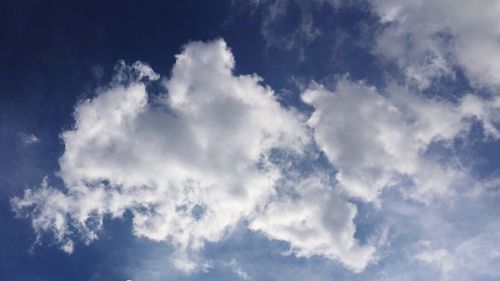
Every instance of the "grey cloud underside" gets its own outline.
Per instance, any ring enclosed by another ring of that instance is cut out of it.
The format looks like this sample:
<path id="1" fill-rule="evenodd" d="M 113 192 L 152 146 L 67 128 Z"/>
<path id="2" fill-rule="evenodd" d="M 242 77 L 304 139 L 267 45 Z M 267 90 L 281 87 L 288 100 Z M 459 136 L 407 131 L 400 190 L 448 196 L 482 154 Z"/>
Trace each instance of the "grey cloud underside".
<path id="1" fill-rule="evenodd" d="M 465 165 L 452 153 L 455 141 L 470 141 L 473 126 L 480 126 L 484 137 L 475 141 L 496 141 L 500 135 L 498 130 L 500 99 L 497 95 L 481 96 L 471 91 L 455 101 L 421 95 L 421 91 L 443 76 L 454 77 L 454 67 L 461 67 L 473 86 L 495 88 L 499 83 L 495 63 L 497 40 L 498 5 L 494 2 L 484 18 L 472 15 L 443 17 L 454 11 L 451 2 L 443 0 L 425 4 L 404 4 L 388 0 L 373 1 L 373 9 L 387 25 L 371 51 L 382 58 L 396 63 L 404 75 L 405 81 L 390 81 L 380 90 L 362 81 L 351 81 L 348 76 L 338 78 L 333 88 L 313 82 L 301 93 L 302 101 L 312 107 L 311 116 L 281 105 L 272 89 L 258 75 L 234 75 L 234 57 L 223 40 L 188 43 L 176 58 L 171 77 L 163 79 L 146 64 L 140 62 L 130 65 L 119 62 L 112 82 L 97 91 L 95 98 L 78 102 L 74 111 L 75 127 L 61 134 L 65 150 L 59 162 L 64 188 L 51 187 L 47 180 L 11 201 L 17 215 L 29 217 L 37 234 L 51 233 L 62 249 L 69 253 L 73 252 L 75 235 L 87 243 L 98 238 L 104 216 L 122 217 L 127 210 L 133 215 L 133 233 L 157 241 L 169 241 L 173 247 L 172 262 L 177 268 L 186 272 L 209 268 L 212 264 L 202 256 L 205 243 L 222 241 L 239 222 L 269 238 L 287 242 L 291 253 L 299 257 L 319 256 L 339 262 L 352 272 L 361 272 L 386 256 L 386 250 L 402 230 L 398 225 L 400 217 L 417 219 L 420 210 L 429 206 L 428 221 L 417 221 L 410 226 L 418 230 L 410 253 L 403 253 L 411 261 L 436 267 L 446 280 L 461 276 L 467 281 L 471 269 L 465 265 L 475 263 L 481 250 L 498 243 L 498 236 L 478 233 L 455 237 L 447 243 L 440 235 L 429 235 L 428 225 L 437 226 L 440 209 L 431 206 L 443 206 L 446 201 L 481 201 L 496 183 L 495 179 L 478 178 L 472 167 Z M 356 219 L 361 204 L 373 206 L 376 211 L 392 217 L 360 241 Z M 295 165 L 315 166 L 319 153 L 324 153 L 331 169 L 290 169 Z M 161 83 L 164 92 L 155 97 L 146 91 L 148 83 Z M 242 279 L 250 279 L 249 275 L 240 269 L 235 260 L 226 264 Z M 314 40 L 313 23 L 306 18 L 306 40 Z M 490 218 L 486 221 L 489 231 L 499 229 L 497 221 Z M 498 276 L 500 272 L 477 266 L 485 275 Z M 451 34 L 456 41 L 443 41 L 443 31 Z M 417 42 L 407 49 L 403 38 L 411 38 Z M 479 57 L 471 41 L 482 42 Z M 388 199 L 387 194 L 396 191 L 399 201 Z M 499 257 L 493 254 L 486 258 L 489 265 Z M 285 5 L 287 1 L 279 1 L 273 7 Z M 470 10 L 477 6 L 464 1 Z M 378 233 L 388 225 L 388 232 Z M 448 228 L 462 230 L 454 224 Z"/>

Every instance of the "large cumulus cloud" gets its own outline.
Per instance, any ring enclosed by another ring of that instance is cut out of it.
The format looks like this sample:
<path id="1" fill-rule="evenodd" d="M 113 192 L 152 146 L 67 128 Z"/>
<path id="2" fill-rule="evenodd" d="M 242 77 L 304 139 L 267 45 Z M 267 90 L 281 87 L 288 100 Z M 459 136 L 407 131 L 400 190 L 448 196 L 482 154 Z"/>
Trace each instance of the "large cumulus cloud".
<path id="1" fill-rule="evenodd" d="M 255 75 L 233 75 L 234 58 L 223 40 L 208 43 L 194 42 L 187 45 L 177 57 L 170 79 L 162 81 L 166 94 L 150 95 L 146 88 L 150 82 L 160 78 L 148 65 L 138 62 L 130 66 L 122 62 L 117 65 L 113 82 L 99 90 L 96 97 L 81 101 L 76 107 L 74 128 L 60 134 L 66 150 L 59 160 L 60 168 L 59 175 L 66 186 L 63 190 L 51 187 L 46 180 L 39 187 L 26 190 L 24 196 L 11 200 L 17 214 L 31 216 L 33 226 L 37 233 L 51 232 L 64 250 L 71 253 L 74 246 L 73 236 L 78 233 L 87 243 L 97 238 L 104 216 L 121 217 L 127 210 L 133 214 L 133 230 L 136 235 L 159 241 L 170 241 L 175 249 L 174 262 L 177 267 L 188 272 L 203 266 L 196 253 L 209 241 L 218 241 L 241 220 L 253 220 L 252 228 L 288 242 L 301 255 L 323 255 L 340 261 L 357 270 L 364 268 L 371 258 L 374 250 L 370 248 L 362 250 L 354 239 L 356 206 L 347 202 L 332 189 L 323 186 L 306 189 L 301 196 L 295 199 L 304 209 L 294 211 L 307 215 L 290 221 L 282 219 L 280 209 L 294 208 L 286 198 L 288 193 L 278 196 L 275 188 L 282 175 L 282 167 L 271 160 L 271 152 L 300 155 L 310 143 L 310 134 L 305 125 L 302 115 L 292 109 L 284 109 L 277 101 L 273 91 Z M 296 233 L 301 220 L 310 220 L 308 230 L 313 236 L 305 242 Z M 275 219 L 287 229 L 279 231 L 268 223 Z M 356 260 L 355 251 L 363 251 L 364 258 Z M 316 199 L 321 199 L 321 207 L 314 206 Z"/>

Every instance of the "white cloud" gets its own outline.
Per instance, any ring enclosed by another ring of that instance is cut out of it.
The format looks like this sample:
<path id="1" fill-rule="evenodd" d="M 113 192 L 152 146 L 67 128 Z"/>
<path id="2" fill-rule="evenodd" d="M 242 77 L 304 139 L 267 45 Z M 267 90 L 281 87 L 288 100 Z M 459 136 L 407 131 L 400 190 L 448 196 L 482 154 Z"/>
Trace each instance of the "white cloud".
<path id="1" fill-rule="evenodd" d="M 182 271 L 207 270 L 212 266 L 197 255 L 207 241 L 214 242 L 221 240 L 228 231 L 242 219 L 250 220 L 252 229 L 263 231 L 269 237 L 288 241 L 299 256 L 321 255 L 338 260 L 357 271 L 362 270 L 372 257 L 374 250 L 372 246 L 360 247 L 354 238 L 356 207 L 325 186 L 312 182 L 313 186 L 301 185 L 300 197 L 287 202 L 287 196 L 278 196 L 275 188 L 282 175 L 281 167 L 270 160 L 272 151 L 279 150 L 283 153 L 300 155 L 306 146 L 310 144 L 310 134 L 305 125 L 305 118 L 295 111 L 282 108 L 270 88 L 261 84 L 261 78 L 255 75 L 233 75 L 234 59 L 223 40 L 208 43 L 192 42 L 177 57 L 170 79 L 162 82 L 168 93 L 149 98 L 146 88 L 148 81 L 161 78 L 147 65 L 139 62 L 130 66 L 121 61 L 115 69 L 117 73 L 110 84 L 99 91 L 96 97 L 81 102 L 75 107 L 75 127 L 61 134 L 66 149 L 59 160 L 61 177 L 67 189 L 63 191 L 49 186 L 46 181 L 39 187 L 26 190 L 24 196 L 11 200 L 17 214 L 30 216 L 36 233 L 51 232 L 63 250 L 69 253 L 73 251 L 73 237 L 78 233 L 87 243 L 97 238 L 105 215 L 120 217 L 127 210 L 133 214 L 133 230 L 135 235 L 159 241 L 170 241 L 175 250 L 173 264 Z M 313 235 L 305 241 L 299 232 L 304 219 L 309 220 L 306 231 Z M 296 209 L 290 203 L 300 207 L 288 218 L 279 218 L 283 209 Z M 279 221 L 275 226 L 269 221 Z"/>
<path id="2" fill-rule="evenodd" d="M 500 86 L 500 2 L 493 0 L 480 1 L 454 0 L 418 1 L 377 0 L 372 3 L 375 11 L 380 15 L 382 21 L 386 26 L 378 39 L 376 53 L 396 62 L 405 72 L 409 82 L 414 83 L 421 88 L 429 87 L 433 79 L 446 76 L 454 77 L 454 66 L 461 67 L 471 82 L 478 86 Z"/>
<path id="3" fill-rule="evenodd" d="M 468 174 L 459 164 L 448 161 L 444 163 L 438 158 L 429 153 L 430 146 L 438 142 L 447 145 L 456 138 L 463 136 L 467 131 L 473 118 L 481 120 L 488 135 L 498 138 L 498 132 L 494 124 L 497 119 L 496 109 L 498 101 L 489 102 L 470 95 L 465 97 L 457 104 L 436 99 L 426 98 L 410 94 L 397 85 L 391 84 L 386 90 L 386 95 L 382 95 L 374 88 L 359 82 L 353 82 L 343 78 L 336 84 L 336 88 L 332 93 L 319 84 L 313 84 L 303 95 L 304 101 L 314 107 L 314 112 L 307 123 L 313 128 L 315 141 L 338 171 L 337 179 L 349 195 L 361 198 L 367 201 L 376 202 L 379 195 L 384 189 L 393 186 L 404 187 L 405 180 L 411 180 L 414 186 L 408 194 L 416 199 L 427 201 L 436 195 L 443 195 L 449 192 L 451 186 L 458 184 L 467 184 Z"/>
<path id="4" fill-rule="evenodd" d="M 388 262 L 401 267 L 399 279 L 411 279 L 421 267 L 436 267 L 442 280 L 476 280 L 477 276 L 500 277 L 499 222 L 487 217 L 499 210 L 495 206 L 481 209 L 488 195 L 498 189 L 498 178 L 477 179 L 453 157 L 448 157 L 455 140 L 467 137 L 474 122 L 480 123 L 487 138 L 499 139 L 500 97 L 485 98 L 469 92 L 455 102 L 433 97 L 426 97 L 394 83 L 381 90 L 343 77 L 332 91 L 315 83 L 302 94 L 303 100 L 313 108 L 313 114 L 308 119 L 293 109 L 285 109 L 277 101 L 273 91 L 256 75 L 234 75 L 235 59 L 223 40 L 208 43 L 192 42 L 177 57 L 170 78 L 161 81 L 165 92 L 154 97 L 145 87 L 161 78 L 148 64 L 119 62 L 112 83 L 98 90 L 96 97 L 82 101 L 74 108 L 75 127 L 61 134 L 65 149 L 58 174 L 65 184 L 64 190 L 50 186 L 47 180 L 12 200 L 12 206 L 19 216 L 29 217 L 39 241 L 44 233 L 51 233 L 62 250 L 72 254 L 77 236 L 87 243 L 97 239 L 105 216 L 121 217 L 127 210 L 133 215 L 133 234 L 157 241 L 169 241 L 174 249 L 172 265 L 183 271 L 208 270 L 215 264 L 197 255 L 206 243 L 220 241 L 243 219 L 249 228 L 269 238 L 288 242 L 290 253 L 303 258 L 318 256 L 337 261 L 354 272 L 360 272 L 380 258 L 376 249 L 385 242 L 373 242 L 373 235 L 359 233 L 355 221 L 359 206 L 367 202 L 392 205 L 396 210 L 385 218 L 397 232 L 386 245 L 393 256 Z M 398 64 L 405 76 L 407 84 L 423 90 L 442 78 L 454 78 L 458 66 L 474 86 L 499 87 L 500 83 L 500 2 L 493 0 L 478 1 L 456 0 L 417 1 L 375 0 L 372 4 L 383 25 L 373 53 Z M 262 23 L 262 34 L 269 45 L 298 51 L 303 59 L 305 49 L 323 34 L 314 21 L 324 2 L 330 2 L 334 7 L 358 1 L 298 1 L 279 0 L 272 2 L 264 1 L 267 16 Z M 272 158 L 275 151 L 302 156 L 304 150 L 315 145 L 323 151 L 336 171 L 336 184 L 320 171 L 292 176 L 287 166 Z M 481 185 L 477 194 L 459 202 L 455 208 L 445 209 L 449 197 L 462 187 L 476 192 Z M 298 15 L 296 26 L 283 35 L 280 24 L 288 19 L 287 9 L 295 4 Z M 234 259 L 222 264 L 243 280 L 252 280 L 251 276 Z M 405 200 L 381 198 L 381 194 L 392 187 L 413 200 Z M 38 136 L 19 134 L 24 145 L 39 143 Z M 406 257 L 418 262 L 416 272 L 408 272 L 408 266 Z M 407 243 L 428 239 L 417 251 Z M 379 275 L 386 275 L 384 264 L 376 270 Z M 357 239 L 358 235 L 369 236 L 362 243 Z M 475 201 L 476 205 L 465 206 L 467 200 Z M 385 205 L 374 211 L 383 213 Z M 433 200 L 444 198 L 439 205 Z M 475 217 L 467 217 L 477 209 Z"/>
<path id="5" fill-rule="evenodd" d="M 197 255 L 207 242 L 218 242 L 241 220 L 246 220 L 252 230 L 259 231 L 270 238 L 289 242 L 291 253 L 301 257 L 321 256 L 338 261 L 353 271 L 359 272 L 376 259 L 376 242 L 361 243 L 355 238 L 357 207 L 347 199 L 357 197 L 376 203 L 380 193 L 386 188 L 410 180 L 414 187 L 406 193 L 416 199 L 427 201 L 438 195 L 449 194 L 451 185 L 468 183 L 469 173 L 458 165 L 441 161 L 428 152 L 430 145 L 439 142 L 446 144 L 466 133 L 473 118 L 481 121 L 488 136 L 499 137 L 496 127 L 498 99 L 487 101 L 468 94 L 458 104 L 412 95 L 393 83 L 382 93 L 362 83 L 341 79 L 332 93 L 316 83 L 303 94 L 303 99 L 314 108 L 314 113 L 308 120 L 295 110 L 282 108 L 270 87 L 262 85 L 262 79 L 255 75 L 233 75 L 234 58 L 223 40 L 208 43 L 194 42 L 187 45 L 177 57 L 170 78 L 161 82 L 167 92 L 152 97 L 145 89 L 149 82 L 161 79 L 147 64 L 138 62 L 130 66 L 121 61 L 117 66 L 115 76 L 110 84 L 98 90 L 96 97 L 82 101 L 75 107 L 75 127 L 60 134 L 65 146 L 58 173 L 65 185 L 65 191 L 50 186 L 46 180 L 38 187 L 26 190 L 23 197 L 12 199 L 13 208 L 20 215 L 29 216 L 39 239 L 44 232 L 52 233 L 62 249 L 70 254 L 74 249 L 74 238 L 78 235 L 87 243 L 98 238 L 104 216 L 120 217 L 128 210 L 133 216 L 133 230 L 135 235 L 158 241 L 169 241 L 174 247 L 173 264 L 182 271 L 209 270 L 213 264 Z M 304 150 L 314 147 L 311 137 L 337 170 L 338 189 L 322 171 L 291 173 L 285 159 L 275 159 L 271 152 L 277 151 L 306 161 L 315 161 L 305 157 Z"/>
<path id="6" fill-rule="evenodd" d="M 40 142 L 40 140 L 36 135 L 32 134 L 30 134 L 20 133 L 20 137 L 23 144 L 26 145 L 30 145 L 35 144 Z"/>
<path id="7" fill-rule="evenodd" d="M 413 257 L 418 261 L 429 264 L 434 265 L 440 268 L 440 270 L 444 272 L 448 272 L 453 269 L 454 265 L 450 254 L 447 250 L 442 248 L 435 249 L 429 248 L 431 249 L 426 249 L 421 251 Z M 424 241 L 423 244 L 427 244 L 428 241 Z"/>
<path id="8" fill-rule="evenodd" d="M 374 258 L 375 246 L 371 245 L 360 245 L 354 237 L 356 227 L 353 221 L 357 213 L 356 205 L 347 201 L 335 190 L 328 183 L 320 174 L 292 182 L 293 188 L 293 195 L 273 201 L 251 222 L 250 228 L 257 231 L 261 231 L 270 238 L 290 242 L 290 252 L 302 257 L 308 257 L 319 255 L 332 259 L 338 260 L 348 268 L 356 272 L 362 271 Z"/>
<path id="9" fill-rule="evenodd" d="M 155 240 L 170 240 L 177 249 L 175 264 L 186 271 L 195 270 L 198 265 L 191 254 L 202 248 L 205 241 L 219 241 L 229 228 L 248 215 L 274 193 L 274 184 L 281 172 L 268 159 L 271 149 L 278 149 L 299 152 L 308 140 L 308 135 L 300 119 L 300 115 L 282 108 L 269 87 L 261 85 L 261 79 L 254 75 L 233 76 L 234 59 L 223 40 L 208 43 L 191 42 L 178 56 L 172 72 L 172 77 L 163 83 L 169 93 L 152 100 L 148 96 L 144 79 L 155 80 L 160 78 L 148 65 L 139 62 L 129 66 L 122 62 L 118 64 L 113 82 L 94 98 L 80 102 L 75 109 L 75 128 L 61 133 L 66 149 L 60 160 L 60 176 L 68 189 L 65 193 L 44 184 L 39 189 L 27 190 L 23 198 L 12 199 L 17 212 L 30 211 L 36 231 L 52 231 L 66 252 L 72 252 L 70 227 L 76 227 L 88 241 L 95 239 L 104 214 L 119 218 L 127 209 L 133 213 L 133 229 L 135 234 Z"/>

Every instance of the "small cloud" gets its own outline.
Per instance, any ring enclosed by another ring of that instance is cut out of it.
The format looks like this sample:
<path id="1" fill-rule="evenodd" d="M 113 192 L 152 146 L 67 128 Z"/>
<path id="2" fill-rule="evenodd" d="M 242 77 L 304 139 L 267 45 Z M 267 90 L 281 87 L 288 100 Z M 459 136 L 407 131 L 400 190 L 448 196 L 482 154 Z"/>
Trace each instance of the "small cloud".
<path id="1" fill-rule="evenodd" d="M 449 252 L 446 249 L 440 248 L 437 249 L 429 248 L 422 251 L 414 256 L 415 259 L 421 262 L 434 265 L 439 267 L 442 272 L 447 272 L 451 270 L 454 266 L 453 259 Z M 425 246 L 429 247 L 428 241 L 424 241 L 420 243 Z"/>
<path id="2" fill-rule="evenodd" d="M 25 145 L 29 145 L 36 144 L 40 142 L 40 139 L 36 136 L 34 134 L 30 134 L 20 133 L 20 138 L 23 144 Z"/>
<path id="3" fill-rule="evenodd" d="M 227 267 L 242 280 L 248 281 L 253 279 L 239 266 L 239 265 L 235 259 L 233 258 L 228 262 L 224 262 L 223 265 Z"/>

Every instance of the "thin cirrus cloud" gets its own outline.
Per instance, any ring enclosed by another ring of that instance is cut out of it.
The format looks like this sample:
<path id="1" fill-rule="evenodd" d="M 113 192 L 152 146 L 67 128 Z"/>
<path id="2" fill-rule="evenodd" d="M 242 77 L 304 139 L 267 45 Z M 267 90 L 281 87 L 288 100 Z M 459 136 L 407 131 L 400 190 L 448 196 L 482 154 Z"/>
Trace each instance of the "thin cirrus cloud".
<path id="1" fill-rule="evenodd" d="M 403 4 L 388 0 L 373 2 L 373 8 L 385 25 L 372 52 L 386 59 L 395 61 L 407 79 L 402 83 L 390 82 L 381 90 L 343 75 L 331 89 L 319 83 L 312 83 L 301 93 L 302 101 L 313 107 L 311 116 L 280 105 L 273 90 L 256 75 L 234 75 L 234 57 L 223 40 L 188 43 L 177 57 L 170 77 L 164 80 L 145 63 L 117 64 L 115 77 L 108 85 L 98 90 L 94 98 L 76 104 L 74 128 L 61 134 L 66 149 L 59 161 L 63 190 L 50 186 L 47 180 L 11 201 L 17 215 L 29 217 L 37 234 L 51 233 L 64 251 L 74 252 L 74 231 L 86 243 L 98 238 L 104 216 L 121 217 L 128 210 L 133 216 L 133 233 L 157 241 L 169 241 L 173 247 L 172 262 L 179 269 L 189 273 L 211 266 L 200 253 L 207 242 L 220 242 L 239 222 L 244 221 L 250 230 L 262 233 L 269 238 L 287 242 L 292 253 L 299 257 L 321 256 L 339 262 L 352 272 L 360 272 L 381 258 L 377 251 L 386 244 L 385 238 L 373 235 L 361 243 L 357 235 L 358 204 L 372 204 L 383 209 L 385 203 L 382 195 L 386 190 L 395 189 L 411 200 L 428 205 L 474 186 L 483 185 L 471 170 L 442 152 L 450 149 L 454 141 L 471 137 L 471 128 L 479 124 L 488 140 L 496 140 L 500 135 L 497 128 L 500 99 L 480 97 L 473 93 L 464 94 L 458 101 L 449 101 L 434 97 L 425 97 L 412 92 L 428 88 L 437 77 L 454 77 L 454 66 L 461 67 L 473 85 L 494 87 L 500 84 L 494 61 L 497 40 L 496 9 L 491 9 L 482 20 L 474 16 L 449 16 L 450 1 L 437 1 L 432 4 Z M 466 249 L 474 248 L 474 253 L 486 246 L 472 239 L 459 242 L 463 250 L 451 251 L 440 246 L 424 248 L 413 256 L 415 261 L 436 265 L 444 272 L 451 272 L 468 259 L 455 258 Z M 334 175 L 321 170 L 292 175 L 280 155 L 292 155 L 291 161 L 317 161 L 306 154 L 308 150 L 321 151 L 336 171 Z M 147 92 L 147 85 L 161 79 L 164 93 L 155 96 Z M 229 265 L 244 279 L 249 278 L 234 262 Z M 315 30 L 309 16 L 306 31 Z M 474 40 L 482 42 L 479 50 L 472 45 Z M 409 49 L 405 38 L 416 40 Z"/>

